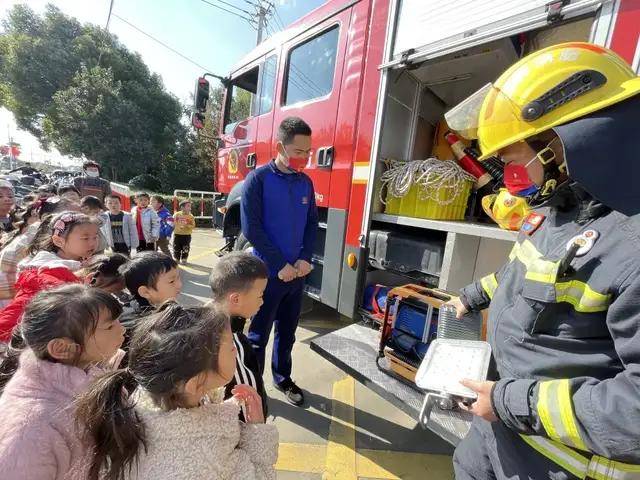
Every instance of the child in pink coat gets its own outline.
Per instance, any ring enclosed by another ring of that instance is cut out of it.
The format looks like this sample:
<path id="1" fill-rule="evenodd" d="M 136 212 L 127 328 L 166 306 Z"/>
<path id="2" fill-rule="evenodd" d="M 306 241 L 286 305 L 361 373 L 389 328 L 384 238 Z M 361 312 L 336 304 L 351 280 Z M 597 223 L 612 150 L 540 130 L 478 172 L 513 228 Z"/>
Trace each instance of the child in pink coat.
<path id="1" fill-rule="evenodd" d="M 102 290 L 80 285 L 68 285 L 40 293 L 27 306 L 21 323 L 15 331 L 10 345 L 0 356 L 0 475 L 3 480 L 53 480 L 86 479 L 92 462 L 93 444 L 76 423 L 74 401 L 77 395 L 84 391 L 95 377 L 116 366 L 123 352 L 119 350 L 124 338 L 124 329 L 117 320 L 122 310 L 116 299 Z"/>

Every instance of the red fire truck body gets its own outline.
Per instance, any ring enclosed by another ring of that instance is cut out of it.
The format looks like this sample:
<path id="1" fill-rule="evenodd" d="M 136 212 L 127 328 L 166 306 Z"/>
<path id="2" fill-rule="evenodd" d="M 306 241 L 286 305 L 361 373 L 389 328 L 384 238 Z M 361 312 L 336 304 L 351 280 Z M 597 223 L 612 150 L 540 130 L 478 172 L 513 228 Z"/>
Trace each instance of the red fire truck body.
<path id="1" fill-rule="evenodd" d="M 306 172 L 313 179 L 322 224 L 314 257 L 315 269 L 308 282 L 308 295 L 352 318 L 360 303 L 365 283 L 403 283 L 402 273 L 372 268 L 369 261 L 369 237 L 374 229 L 398 230 L 420 236 L 431 236 L 443 245 L 442 265 L 432 284 L 452 291 L 498 267 L 505 259 L 514 236 L 493 226 L 462 222 L 435 221 L 385 214 L 379 195 L 379 180 L 384 158 L 427 158 L 434 127 L 447 109 L 495 78 L 522 55 L 558 42 L 581 40 L 608 46 L 623 56 L 637 71 L 640 60 L 640 0 L 499 1 L 453 2 L 425 2 L 421 0 L 331 0 L 258 46 L 233 68 L 228 80 L 220 129 L 223 133 L 216 163 L 217 191 L 226 194 L 225 235 L 232 238 L 240 233 L 239 199 L 243 180 L 249 171 L 274 159 L 277 127 L 286 116 L 299 116 L 309 123 L 313 131 L 313 154 Z"/>

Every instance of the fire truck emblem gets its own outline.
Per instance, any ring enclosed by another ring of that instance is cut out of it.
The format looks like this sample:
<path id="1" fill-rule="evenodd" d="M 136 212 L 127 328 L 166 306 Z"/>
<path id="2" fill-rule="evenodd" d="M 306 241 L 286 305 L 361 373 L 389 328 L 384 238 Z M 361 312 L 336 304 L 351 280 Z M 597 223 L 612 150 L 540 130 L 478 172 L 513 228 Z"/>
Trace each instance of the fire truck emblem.
<path id="1" fill-rule="evenodd" d="M 238 152 L 235 148 L 229 152 L 228 159 L 228 164 L 227 166 L 229 174 L 236 174 L 238 171 Z"/>

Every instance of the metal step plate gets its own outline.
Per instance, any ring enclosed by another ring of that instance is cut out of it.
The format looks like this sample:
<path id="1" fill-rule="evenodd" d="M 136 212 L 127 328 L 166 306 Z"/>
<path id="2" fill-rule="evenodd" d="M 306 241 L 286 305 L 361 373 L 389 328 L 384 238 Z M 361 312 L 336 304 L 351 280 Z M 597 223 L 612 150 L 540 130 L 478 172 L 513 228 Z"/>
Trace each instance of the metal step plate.
<path id="1" fill-rule="evenodd" d="M 401 381 L 392 377 L 378 369 L 376 362 L 379 333 L 368 326 L 360 324 L 353 324 L 311 340 L 311 349 L 355 378 L 366 386 L 409 415 L 417 421 L 425 394 L 416 387 L 412 387 Z M 456 410 L 451 411 L 434 408 L 429 426 L 432 431 L 453 445 L 457 445 L 467 434 L 471 424 L 472 415 L 467 412 Z M 388 360 L 384 357 L 381 361 L 381 367 L 389 369 Z"/>

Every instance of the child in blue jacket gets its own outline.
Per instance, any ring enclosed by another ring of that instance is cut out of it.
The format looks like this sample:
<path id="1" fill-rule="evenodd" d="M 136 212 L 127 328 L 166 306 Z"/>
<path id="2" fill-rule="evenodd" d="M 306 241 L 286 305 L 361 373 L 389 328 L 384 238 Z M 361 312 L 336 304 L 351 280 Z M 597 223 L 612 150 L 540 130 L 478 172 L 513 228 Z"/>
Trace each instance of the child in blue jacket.
<path id="1" fill-rule="evenodd" d="M 164 198 L 159 195 L 154 195 L 151 200 L 151 204 L 160 219 L 160 236 L 156 243 L 156 250 L 160 250 L 165 254 L 171 257 L 171 252 L 169 248 L 169 244 L 174 228 L 174 220 L 172 215 L 166 207 Z"/>

